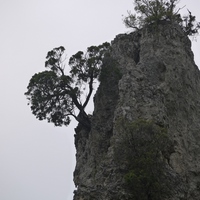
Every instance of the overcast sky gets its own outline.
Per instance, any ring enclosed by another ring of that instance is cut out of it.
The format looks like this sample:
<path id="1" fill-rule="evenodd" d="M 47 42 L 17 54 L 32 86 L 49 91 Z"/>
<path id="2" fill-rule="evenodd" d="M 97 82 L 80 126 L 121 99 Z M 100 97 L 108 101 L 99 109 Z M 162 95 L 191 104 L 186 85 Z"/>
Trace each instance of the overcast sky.
<path id="1" fill-rule="evenodd" d="M 101 44 L 106 41 L 110 42 L 118 34 L 130 31 L 125 28 L 122 22 L 122 15 L 127 15 L 127 10 L 133 10 L 133 0 L 103 0 L 99 1 L 95 0 L 0 0 L 0 48 L 1 62 L 0 95 L 1 93 L 0 117 L 0 200 L 72 200 L 74 187 L 73 182 L 73 173 L 75 165 L 74 130 L 76 123 L 74 122 L 68 127 L 59 128 L 45 122 L 38 121 L 31 113 L 30 109 L 27 105 L 27 101 L 24 95 L 28 83 L 32 75 L 37 72 L 45 70 L 44 65 L 46 53 L 53 48 L 61 45 L 65 47 L 68 58 L 73 54 L 80 50 L 85 50 L 88 46 Z M 200 15 L 199 10 L 200 4 L 200 0 L 182 0 L 180 6 L 186 5 L 197 18 L 200 22 Z M 193 40 L 193 46 L 196 64 L 200 67 L 200 58 L 199 54 L 200 46 L 200 37 L 196 37 L 198 41 Z M 92 112 L 91 107 L 88 112 Z"/>

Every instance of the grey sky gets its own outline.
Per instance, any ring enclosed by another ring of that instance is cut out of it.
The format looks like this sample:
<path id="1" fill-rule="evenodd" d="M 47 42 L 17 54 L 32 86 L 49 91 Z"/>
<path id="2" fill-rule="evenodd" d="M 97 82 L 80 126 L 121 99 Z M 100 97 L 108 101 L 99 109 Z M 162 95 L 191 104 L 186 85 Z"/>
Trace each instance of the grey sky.
<path id="1" fill-rule="evenodd" d="M 61 45 L 65 47 L 68 58 L 73 54 L 80 50 L 85 50 L 88 46 L 101 44 L 106 41 L 110 42 L 117 34 L 130 31 L 124 27 L 122 20 L 122 15 L 126 15 L 128 9 L 133 11 L 132 0 L 102 0 L 100 1 L 92 0 L 1 0 L 0 13 L 0 26 L 1 24 L 0 39 L 1 71 L 0 87 L 1 101 L 0 108 L 1 112 L 0 117 L 1 126 L 0 135 L 0 200 L 72 200 L 73 191 L 74 187 L 73 182 L 73 172 L 75 164 L 74 133 L 75 121 L 68 127 L 58 128 L 46 122 L 40 122 L 32 115 L 27 103 L 24 93 L 29 80 L 34 73 L 44 70 L 44 64 L 46 53 L 53 48 Z M 200 0 L 182 0 L 180 6 L 185 4 L 197 17 L 200 22 L 200 14 L 198 10 L 200 4 Z M 200 66 L 199 50 L 200 38 L 197 36 L 197 42 L 193 41 L 193 46 L 196 63 Z M 92 112 L 91 107 L 88 112 Z"/>

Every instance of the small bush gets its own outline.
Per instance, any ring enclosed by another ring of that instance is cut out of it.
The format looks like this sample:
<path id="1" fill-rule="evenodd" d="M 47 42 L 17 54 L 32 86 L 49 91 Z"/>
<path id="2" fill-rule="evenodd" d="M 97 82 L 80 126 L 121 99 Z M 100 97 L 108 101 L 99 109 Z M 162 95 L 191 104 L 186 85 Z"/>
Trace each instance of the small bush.
<path id="1" fill-rule="evenodd" d="M 183 8 L 177 8 L 177 4 L 179 3 L 179 0 L 134 0 L 134 9 L 136 13 L 137 14 L 133 14 L 129 11 L 127 16 L 123 19 L 123 21 L 126 27 L 136 29 L 136 30 L 141 29 L 150 25 L 154 25 L 154 29 L 156 29 L 158 25 L 164 22 L 176 23 L 179 24 L 182 29 L 185 33 L 185 34 L 190 36 L 194 36 L 199 33 L 198 32 L 200 28 L 200 22 L 196 22 L 196 17 L 192 15 L 192 14 L 188 9 L 188 15 L 182 17 L 180 13 L 178 12 Z"/>
<path id="2" fill-rule="evenodd" d="M 132 123 L 127 122 L 124 120 L 120 120 L 119 127 L 123 132 L 119 143 L 118 150 L 116 150 L 117 162 L 121 164 L 122 166 L 126 166 L 125 171 L 124 180 L 126 189 L 130 192 L 133 199 L 142 200 L 159 200 L 163 198 L 170 193 L 170 182 L 166 176 L 166 169 L 165 160 L 168 156 L 173 150 L 173 146 L 167 135 L 167 130 L 164 128 L 157 125 L 151 121 L 139 120 Z"/>

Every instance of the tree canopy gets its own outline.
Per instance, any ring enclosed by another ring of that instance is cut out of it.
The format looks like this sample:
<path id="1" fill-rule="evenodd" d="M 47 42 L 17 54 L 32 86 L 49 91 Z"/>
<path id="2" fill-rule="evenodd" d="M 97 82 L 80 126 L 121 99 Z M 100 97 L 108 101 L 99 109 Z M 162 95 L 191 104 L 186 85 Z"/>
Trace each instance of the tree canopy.
<path id="1" fill-rule="evenodd" d="M 103 58 L 110 46 L 110 44 L 106 42 L 101 45 L 97 46 L 93 46 L 89 47 L 85 53 L 80 51 L 73 55 L 69 60 L 69 64 L 70 70 L 68 75 L 65 74 L 65 66 L 63 56 L 66 49 L 62 46 L 55 48 L 47 53 L 46 59 L 45 66 L 48 70 L 34 74 L 30 80 L 25 94 L 31 106 L 32 113 L 40 120 L 47 120 L 48 122 L 52 122 L 56 126 L 69 125 L 72 116 L 79 122 L 85 126 L 85 127 L 90 128 L 90 121 L 85 111 L 85 107 L 86 107 L 89 101 L 93 91 L 93 86 L 94 82 L 99 76 Z M 77 114 L 76 110 L 80 111 Z M 85 96 L 85 99 L 82 97 Z"/>
<path id="2" fill-rule="evenodd" d="M 132 14 L 131 12 L 128 12 L 128 16 L 124 18 L 124 22 L 127 27 L 136 29 L 140 29 L 148 25 L 153 24 L 157 25 L 162 21 L 167 21 L 173 23 L 178 23 L 186 34 L 189 35 L 193 35 L 198 33 L 198 29 L 200 28 L 200 23 L 196 22 L 196 18 L 192 15 L 190 11 L 188 9 L 188 15 L 182 17 L 179 12 L 182 8 L 177 8 L 177 4 L 179 3 L 179 0 L 134 0 L 134 5 L 135 5 L 134 9 L 136 12 L 136 14 Z"/>

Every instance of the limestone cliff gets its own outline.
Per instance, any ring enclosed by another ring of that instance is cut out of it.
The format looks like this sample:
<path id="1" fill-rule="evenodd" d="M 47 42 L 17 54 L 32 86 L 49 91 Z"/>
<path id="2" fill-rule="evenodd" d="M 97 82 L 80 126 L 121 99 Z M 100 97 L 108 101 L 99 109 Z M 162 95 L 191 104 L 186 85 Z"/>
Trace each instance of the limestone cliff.
<path id="1" fill-rule="evenodd" d="M 121 137 L 125 133 L 119 129 L 118 120 L 122 117 L 128 121 L 133 122 L 139 119 L 152 120 L 154 123 L 167 129 L 167 133 L 173 144 L 173 151 L 171 151 L 166 161 L 166 173 L 169 178 L 172 187 L 169 196 L 165 199 L 174 200 L 199 200 L 200 196 L 200 73 L 194 62 L 193 54 L 191 50 L 191 43 L 187 36 L 183 33 L 179 26 L 168 24 L 163 24 L 154 29 L 148 28 L 128 34 L 124 34 L 118 35 L 112 42 L 111 47 L 111 52 L 105 57 L 102 72 L 100 85 L 94 99 L 94 112 L 91 118 L 92 127 L 89 132 L 79 125 L 76 129 L 75 142 L 77 152 L 76 157 L 77 161 L 74 176 L 74 180 L 77 190 L 75 191 L 74 200 L 121 200 L 130 199 L 130 195 L 124 186 L 124 175 L 123 170 L 127 166 L 122 166 L 114 160 L 117 144 Z"/>

